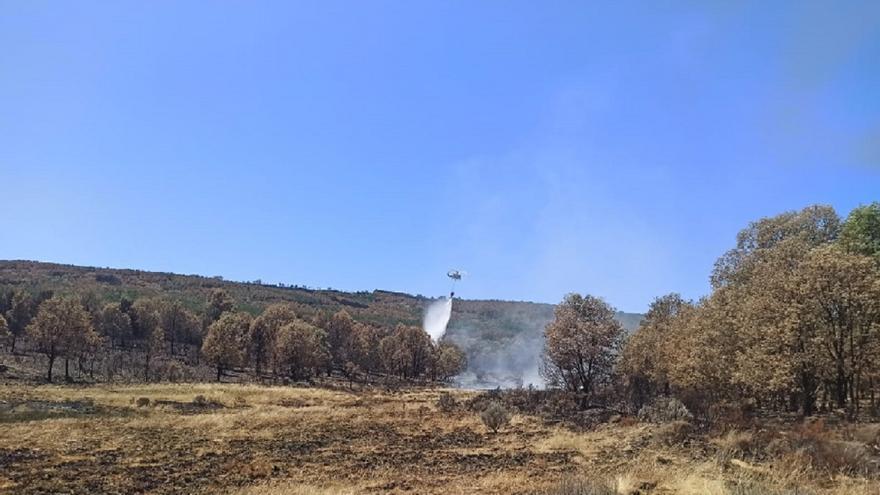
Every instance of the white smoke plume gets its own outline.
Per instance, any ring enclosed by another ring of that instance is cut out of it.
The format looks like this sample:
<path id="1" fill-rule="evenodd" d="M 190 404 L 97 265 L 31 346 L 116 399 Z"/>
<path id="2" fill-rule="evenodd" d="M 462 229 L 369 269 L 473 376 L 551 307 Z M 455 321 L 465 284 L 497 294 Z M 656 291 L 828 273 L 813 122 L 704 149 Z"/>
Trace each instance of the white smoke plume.
<path id="1" fill-rule="evenodd" d="M 425 313 L 423 321 L 423 328 L 435 342 L 440 340 L 445 334 L 451 316 L 452 306 L 452 298 L 444 298 L 430 304 Z"/>

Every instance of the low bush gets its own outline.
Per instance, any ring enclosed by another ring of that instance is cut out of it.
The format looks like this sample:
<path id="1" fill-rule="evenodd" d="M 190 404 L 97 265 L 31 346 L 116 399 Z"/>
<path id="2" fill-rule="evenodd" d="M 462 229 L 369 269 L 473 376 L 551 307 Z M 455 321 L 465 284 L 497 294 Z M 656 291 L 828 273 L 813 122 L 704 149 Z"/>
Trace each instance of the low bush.
<path id="1" fill-rule="evenodd" d="M 638 413 L 638 417 L 642 422 L 663 423 L 678 421 L 693 421 L 693 415 L 681 401 L 673 397 L 660 397 L 650 404 L 643 407 Z"/>
<path id="2" fill-rule="evenodd" d="M 754 404 L 748 401 L 737 401 L 733 402 L 719 402 L 712 405 L 708 408 L 707 417 L 708 421 L 714 426 L 724 430 L 732 428 L 741 430 L 751 427 L 754 421 Z"/>
<path id="3" fill-rule="evenodd" d="M 448 413 L 454 411 L 458 408 L 458 402 L 452 394 L 448 392 L 443 392 L 439 397 L 436 404 L 437 409 L 443 412 Z"/>
<path id="4" fill-rule="evenodd" d="M 486 427 L 494 433 L 509 423 L 511 418 L 509 413 L 500 402 L 491 402 L 480 415 L 482 421 Z"/>
<path id="5" fill-rule="evenodd" d="M 716 456 L 720 464 L 726 464 L 733 459 L 753 459 L 758 457 L 762 454 L 761 449 L 763 442 L 759 441 L 758 437 L 753 432 L 747 431 L 732 430 L 719 437 L 712 440 L 711 442 L 716 448 Z"/>
<path id="6" fill-rule="evenodd" d="M 872 450 L 870 444 L 853 439 L 845 440 L 838 437 L 834 432 L 827 430 L 823 421 L 817 420 L 800 426 L 793 431 L 775 440 L 768 445 L 768 453 L 788 464 L 799 464 L 802 468 L 810 470 L 820 470 L 832 474 L 859 475 L 873 477 L 880 474 L 880 460 Z M 867 436 L 870 432 L 866 431 L 860 433 Z"/>
<path id="7" fill-rule="evenodd" d="M 657 428 L 652 435 L 651 439 L 655 444 L 667 446 L 677 446 L 685 444 L 693 437 L 695 430 L 692 424 L 687 421 L 675 421 L 661 425 Z"/>
<path id="8" fill-rule="evenodd" d="M 147 397 L 139 397 L 136 401 L 136 406 L 139 407 L 146 407 L 150 405 L 150 399 Z"/>

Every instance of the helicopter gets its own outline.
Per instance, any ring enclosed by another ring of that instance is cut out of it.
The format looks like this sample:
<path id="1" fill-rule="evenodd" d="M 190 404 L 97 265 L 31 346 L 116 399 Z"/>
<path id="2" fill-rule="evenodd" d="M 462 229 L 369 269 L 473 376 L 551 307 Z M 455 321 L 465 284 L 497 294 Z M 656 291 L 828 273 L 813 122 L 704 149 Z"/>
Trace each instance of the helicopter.
<path id="1" fill-rule="evenodd" d="M 452 269 L 447 272 L 447 276 L 452 280 L 452 289 L 450 293 L 450 299 L 454 298 L 454 291 L 455 283 L 463 278 L 467 273 L 461 270 L 456 269 Z"/>

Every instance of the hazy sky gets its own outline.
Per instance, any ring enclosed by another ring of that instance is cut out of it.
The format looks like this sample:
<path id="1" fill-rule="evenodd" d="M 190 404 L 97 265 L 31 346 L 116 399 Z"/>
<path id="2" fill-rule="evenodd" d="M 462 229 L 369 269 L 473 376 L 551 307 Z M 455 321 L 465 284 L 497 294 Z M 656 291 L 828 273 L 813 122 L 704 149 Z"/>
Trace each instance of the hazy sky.
<path id="1" fill-rule="evenodd" d="M 652 297 L 675 290 L 694 298 L 706 293 L 711 266 L 750 220 L 815 203 L 832 204 L 842 216 L 858 204 L 880 199 L 880 2 L 650 2 L 375 1 L 315 2 L 204 1 L 66 2 L 2 0 L 0 12 L 0 258 L 159 270 L 357 290 L 380 288 L 439 296 L 449 290 L 446 269 L 459 266 L 471 274 L 457 289 L 461 297 L 558 301 L 568 291 L 597 294 L 624 311 L 644 311 Z"/>

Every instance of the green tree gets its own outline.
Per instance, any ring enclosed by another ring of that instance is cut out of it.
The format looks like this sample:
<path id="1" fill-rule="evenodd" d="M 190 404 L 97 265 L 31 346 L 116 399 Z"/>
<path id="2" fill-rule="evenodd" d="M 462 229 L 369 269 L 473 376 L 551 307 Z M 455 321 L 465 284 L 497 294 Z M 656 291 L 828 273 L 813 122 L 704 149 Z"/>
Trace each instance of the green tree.
<path id="1" fill-rule="evenodd" d="M 602 300 L 588 295 L 568 294 L 555 310 L 555 318 L 545 329 L 545 346 L 542 373 L 549 385 L 562 387 L 578 395 L 581 407 L 585 407 L 598 386 L 610 378 L 623 335 L 623 329 L 614 317 L 616 310 Z"/>
<path id="2" fill-rule="evenodd" d="M 880 261 L 880 202 L 874 202 L 868 205 L 859 206 L 850 212 L 841 229 L 839 241 L 842 247 L 849 252 L 873 257 L 876 261 Z"/>
<path id="3" fill-rule="evenodd" d="M 216 367 L 217 373 L 217 381 L 220 381 L 224 371 L 244 365 L 246 359 L 247 340 L 252 320 L 249 314 L 226 311 L 222 313 L 219 319 L 210 325 L 202 347 L 202 352 L 208 362 Z"/>

